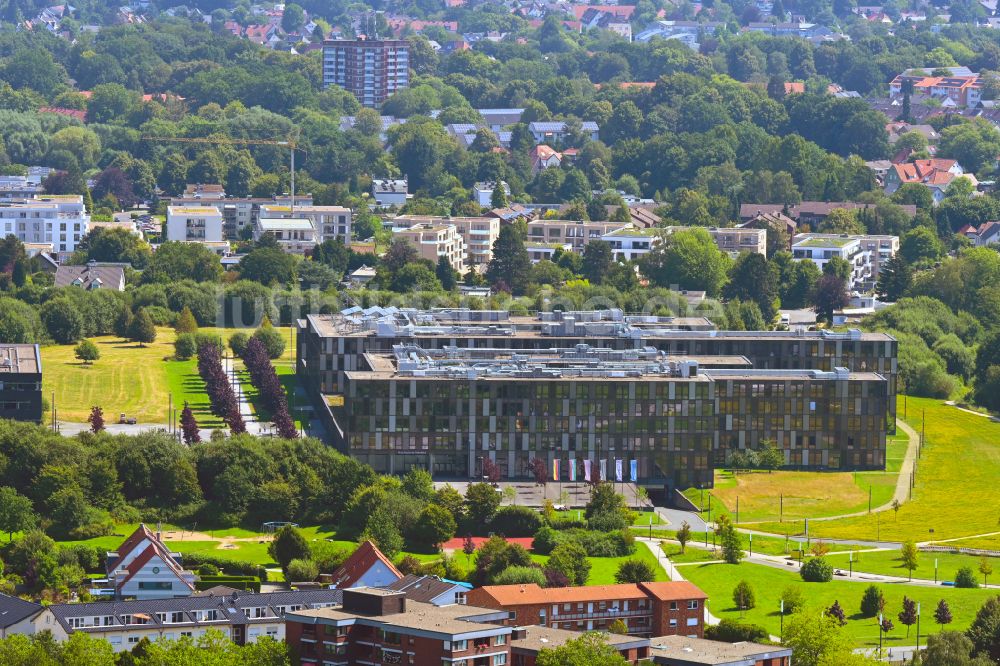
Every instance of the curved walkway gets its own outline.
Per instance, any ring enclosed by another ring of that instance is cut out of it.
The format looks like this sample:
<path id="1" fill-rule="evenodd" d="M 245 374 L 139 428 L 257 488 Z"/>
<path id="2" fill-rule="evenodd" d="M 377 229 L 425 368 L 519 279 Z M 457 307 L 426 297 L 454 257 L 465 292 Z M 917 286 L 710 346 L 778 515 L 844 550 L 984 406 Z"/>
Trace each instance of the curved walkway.
<path id="1" fill-rule="evenodd" d="M 920 441 L 920 437 L 917 432 L 902 420 L 897 419 L 897 426 L 908 435 L 908 444 L 898 476 L 893 498 L 888 502 L 880 506 L 873 508 L 870 512 L 866 510 L 833 516 L 811 518 L 809 522 L 817 522 L 864 516 L 873 513 L 887 511 L 893 508 L 893 503 L 903 504 L 908 500 L 911 478 L 915 468 L 915 463 Z"/>

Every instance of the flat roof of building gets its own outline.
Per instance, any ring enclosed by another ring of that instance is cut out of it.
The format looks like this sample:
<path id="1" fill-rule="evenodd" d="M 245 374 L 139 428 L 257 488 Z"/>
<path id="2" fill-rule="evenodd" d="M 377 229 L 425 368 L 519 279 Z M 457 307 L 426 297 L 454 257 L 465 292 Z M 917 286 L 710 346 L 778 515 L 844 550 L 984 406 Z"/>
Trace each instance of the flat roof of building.
<path id="1" fill-rule="evenodd" d="M 0 376 L 7 373 L 26 374 L 41 374 L 41 363 L 39 345 L 35 344 L 0 344 Z"/>
<path id="2" fill-rule="evenodd" d="M 540 626 L 528 626 L 523 628 L 525 635 L 520 638 L 511 639 L 511 650 L 535 653 L 543 649 L 553 649 L 563 646 L 569 641 L 581 638 L 581 632 Z M 635 647 L 640 647 L 646 644 L 648 639 L 632 636 L 609 633 L 602 637 L 608 645 L 620 651 Z"/>
<path id="3" fill-rule="evenodd" d="M 793 242 L 793 247 L 803 247 L 807 248 L 824 247 L 829 247 L 842 248 L 860 241 L 859 237 L 824 237 L 820 238 L 814 237 L 809 237 Z"/>
<path id="4" fill-rule="evenodd" d="M 759 661 L 791 656 L 792 652 L 790 648 L 746 642 L 731 643 L 681 636 L 662 636 L 649 639 L 650 643 L 650 656 L 655 662 L 657 657 L 676 660 L 685 664 L 711 666 L 752 666 Z"/>
<path id="5" fill-rule="evenodd" d="M 824 381 L 884 381 L 880 374 L 869 372 L 851 372 L 845 368 L 824 371 L 813 369 L 753 369 L 745 358 L 733 368 L 725 361 L 734 357 L 697 357 L 709 360 L 709 367 L 703 367 L 695 357 L 671 356 L 654 348 L 619 350 L 592 347 L 582 344 L 572 348 L 559 348 L 523 350 L 446 347 L 442 349 L 424 349 L 414 344 L 402 344 L 393 346 L 393 353 L 364 353 L 368 369 L 348 371 L 346 377 L 356 380 L 387 380 L 403 378 L 409 380 L 490 381 L 649 381 L 682 380 L 688 382 L 708 382 L 732 380 L 783 381 L 811 380 Z"/>
<path id="6" fill-rule="evenodd" d="M 413 631 L 446 636 L 510 634 L 513 629 L 509 626 L 488 623 L 490 619 L 506 619 L 507 613 L 499 610 L 457 604 L 438 606 L 432 604 L 407 600 L 405 612 L 379 615 L 347 611 L 341 606 L 299 611 L 285 615 L 293 621 L 319 623 L 324 619 L 340 623 L 360 620 L 369 625 L 389 628 L 408 629 Z M 366 593 L 375 591 L 370 588 L 364 588 Z"/>
<path id="7" fill-rule="evenodd" d="M 321 337 L 357 337 L 422 338 L 426 337 L 527 338 L 631 338 L 644 340 L 693 339 L 712 339 L 758 341 L 870 341 L 887 342 L 896 340 L 888 334 L 850 329 L 846 331 L 819 330 L 815 331 L 719 331 L 706 317 L 661 317 L 625 314 L 619 310 L 571 312 L 544 312 L 521 316 L 512 316 L 506 311 L 495 311 L 460 309 L 428 310 L 373 306 L 365 309 L 356 306 L 333 314 L 311 314 L 306 317 L 309 327 Z"/>
<path id="8" fill-rule="evenodd" d="M 302 218 L 259 218 L 258 223 L 261 230 L 268 231 L 313 231 L 313 226 L 310 220 Z"/>
<path id="9" fill-rule="evenodd" d="M 221 215 L 216 206 L 197 206 L 185 205 L 183 206 L 168 206 L 167 211 L 169 215 Z"/>

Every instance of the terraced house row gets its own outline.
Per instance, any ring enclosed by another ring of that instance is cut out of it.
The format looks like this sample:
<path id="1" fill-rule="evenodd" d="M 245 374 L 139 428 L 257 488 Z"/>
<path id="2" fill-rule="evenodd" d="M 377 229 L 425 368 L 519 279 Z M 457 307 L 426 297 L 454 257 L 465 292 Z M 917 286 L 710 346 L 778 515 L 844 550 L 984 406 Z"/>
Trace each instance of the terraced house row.
<path id="1" fill-rule="evenodd" d="M 532 460 L 541 458 L 560 479 L 584 480 L 586 472 L 606 480 L 633 479 L 653 491 L 711 485 L 713 468 L 724 465 L 736 451 L 777 444 L 787 466 L 817 469 L 883 469 L 886 435 L 895 414 L 896 342 L 891 336 L 858 332 L 716 332 L 705 319 L 623 315 L 620 311 L 556 312 L 523 317 L 496 311 L 355 308 L 333 315 L 313 315 L 299 322 L 298 369 L 338 448 L 385 473 L 402 473 L 417 466 L 443 478 L 480 477 L 487 459 L 497 464 L 504 478 L 530 477 Z"/>

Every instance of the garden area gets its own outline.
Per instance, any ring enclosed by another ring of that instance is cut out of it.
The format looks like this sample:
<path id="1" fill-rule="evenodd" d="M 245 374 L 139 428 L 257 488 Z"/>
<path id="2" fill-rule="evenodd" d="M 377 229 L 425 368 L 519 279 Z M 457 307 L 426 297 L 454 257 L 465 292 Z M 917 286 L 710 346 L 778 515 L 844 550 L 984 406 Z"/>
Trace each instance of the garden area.
<path id="1" fill-rule="evenodd" d="M 877 538 L 901 542 L 907 540 L 922 542 L 966 536 L 997 534 L 999 513 L 989 509 L 995 505 L 996 478 L 1000 478 L 1000 423 L 986 417 L 964 411 L 935 399 L 909 397 L 907 424 L 920 433 L 922 411 L 926 416 L 926 438 L 921 457 L 917 461 L 916 481 L 912 499 L 903 503 L 898 511 L 810 523 L 810 534 L 814 537 L 869 540 Z M 782 533 L 788 527 L 776 521 L 754 526 L 762 530 Z M 803 532 L 800 521 L 793 534 Z M 955 543 L 972 548 L 968 543 Z"/>
<path id="2" fill-rule="evenodd" d="M 715 470 L 714 488 L 710 490 L 688 489 L 684 494 L 696 506 L 701 507 L 707 519 L 707 507 L 711 500 L 713 518 L 724 513 L 736 520 L 737 503 L 739 508 L 739 524 L 786 521 L 790 522 L 862 511 L 868 508 L 870 498 L 872 507 L 878 507 L 891 501 L 908 442 L 906 435 L 901 431 L 887 440 L 887 463 L 885 471 L 861 472 L 754 471 Z"/>
<path id="3" fill-rule="evenodd" d="M 821 613 L 837 602 L 844 612 L 844 629 L 857 646 L 878 646 L 879 629 L 876 617 L 862 614 L 861 602 L 869 583 L 838 578 L 828 583 L 805 583 L 796 571 L 749 563 L 733 564 L 716 563 L 684 566 L 679 569 L 683 576 L 706 592 L 711 600 L 709 610 L 716 617 L 746 622 L 764 627 L 771 635 L 780 636 L 782 619 L 780 611 L 781 601 L 789 589 L 798 590 L 801 607 L 797 613 Z M 968 627 L 985 601 L 997 593 L 991 590 L 881 584 L 876 586 L 884 598 L 884 613 L 894 621 L 894 628 L 883 636 L 884 645 L 913 645 L 915 640 L 915 626 L 909 630 L 898 621 L 904 595 L 921 605 L 921 637 L 945 629 L 962 631 Z M 746 581 L 753 593 L 753 607 L 741 610 L 734 600 L 734 590 L 741 581 Z M 935 624 L 934 611 L 943 598 L 953 618 L 948 625 Z M 786 613 L 786 625 L 790 617 Z"/>

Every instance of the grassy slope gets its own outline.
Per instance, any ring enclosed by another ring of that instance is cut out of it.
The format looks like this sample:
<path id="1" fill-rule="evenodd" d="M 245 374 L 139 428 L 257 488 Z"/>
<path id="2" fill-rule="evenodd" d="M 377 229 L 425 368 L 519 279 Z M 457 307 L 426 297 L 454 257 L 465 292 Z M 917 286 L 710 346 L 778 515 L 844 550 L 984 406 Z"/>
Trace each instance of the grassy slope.
<path id="1" fill-rule="evenodd" d="M 196 361 L 172 361 L 175 334 L 172 328 L 158 327 L 156 342 L 142 347 L 110 335 L 92 338 L 101 350 L 101 358 L 88 367 L 74 358 L 74 345 L 52 345 L 41 348 L 44 393 L 48 398 L 55 392 L 55 402 L 60 420 L 85 422 L 92 406 L 101 405 L 107 421 L 115 421 L 121 412 L 138 419 L 140 423 L 166 423 L 169 397 L 172 393 L 175 406 L 183 405 L 185 400 L 191 403 L 200 424 L 204 427 L 214 427 L 222 423 L 208 412 L 204 386 L 197 374 Z M 223 329 L 203 328 L 203 332 L 224 334 Z"/>
<path id="2" fill-rule="evenodd" d="M 859 617 L 860 600 L 868 583 L 836 579 L 829 583 L 804 583 L 797 573 L 759 565 L 744 563 L 739 565 L 711 564 L 685 566 L 680 568 L 682 575 L 705 591 L 710 597 L 710 610 L 716 617 L 739 619 L 740 613 L 732 603 L 732 592 L 739 580 L 748 580 L 756 593 L 756 607 L 744 613 L 745 620 L 766 627 L 771 634 L 778 635 L 780 626 L 779 603 L 782 591 L 788 586 L 801 587 L 807 606 L 806 612 L 817 612 L 830 606 L 837 599 L 847 615 L 848 623 L 845 629 L 859 645 L 878 645 L 879 633 L 875 619 Z M 979 608 L 996 591 L 908 586 L 888 584 L 880 586 L 886 600 L 886 611 L 896 626 L 886 637 L 886 645 L 914 645 L 915 627 L 906 639 L 906 628 L 895 619 L 901 608 L 904 594 L 921 603 L 921 635 L 940 630 L 933 622 L 933 611 L 940 599 L 946 599 L 952 611 L 953 622 L 948 629 L 963 630 L 969 626 Z"/>
<path id="3" fill-rule="evenodd" d="M 743 522 L 777 521 L 782 514 L 781 504 L 783 495 L 783 516 L 786 521 L 856 512 L 867 509 L 870 487 L 872 506 L 879 506 L 891 500 L 907 443 L 906 437 L 901 434 L 889 439 L 887 446 L 887 470 L 883 472 L 820 472 L 786 471 L 770 473 L 746 473 L 735 476 L 730 471 L 716 470 L 715 487 L 709 494 L 697 489 L 690 489 L 684 494 L 698 506 L 706 506 L 711 495 L 714 517 L 720 512 L 734 514 L 739 497 L 739 519 Z"/>
<path id="4" fill-rule="evenodd" d="M 908 423 L 919 433 L 921 410 L 926 410 L 926 443 L 918 465 L 917 478 L 912 500 L 904 503 L 898 513 L 857 517 L 809 524 L 814 537 L 875 539 L 877 528 L 881 539 L 900 541 L 911 539 L 922 541 L 994 532 L 998 531 L 996 512 L 988 510 L 994 503 L 996 482 L 1000 475 L 1000 424 L 983 417 L 967 413 L 933 399 L 909 398 Z M 779 531 L 783 527 L 772 524 L 759 527 Z"/>

